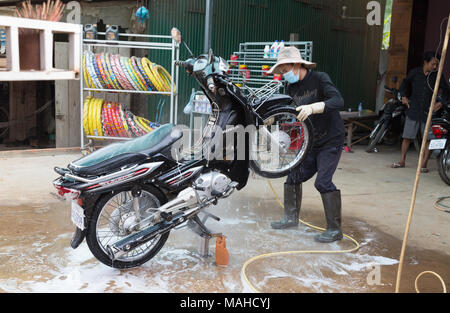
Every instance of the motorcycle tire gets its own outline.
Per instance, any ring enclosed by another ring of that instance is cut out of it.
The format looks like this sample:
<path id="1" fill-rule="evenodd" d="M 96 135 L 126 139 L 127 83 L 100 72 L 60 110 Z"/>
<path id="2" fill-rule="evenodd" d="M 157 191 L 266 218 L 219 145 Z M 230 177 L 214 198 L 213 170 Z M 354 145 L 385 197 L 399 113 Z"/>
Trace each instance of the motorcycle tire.
<path id="1" fill-rule="evenodd" d="M 447 146 L 441 153 L 437 160 L 438 164 L 438 171 L 441 178 L 447 185 L 450 185 L 450 145 L 447 145 Z"/>
<path id="2" fill-rule="evenodd" d="M 384 121 L 383 124 L 378 129 L 371 140 L 370 141 L 366 150 L 366 152 L 370 153 L 382 139 L 382 137 L 386 130 L 387 126 L 387 125 Z"/>
<path id="3" fill-rule="evenodd" d="M 301 128 L 304 133 L 304 138 L 307 138 L 303 142 L 302 148 L 300 153 L 297 153 L 293 163 L 287 167 L 279 170 L 266 170 L 260 166 L 260 164 L 251 158 L 249 164 L 250 162 L 250 168 L 258 175 L 262 177 L 272 179 L 277 178 L 281 178 L 286 176 L 295 168 L 302 163 L 313 144 L 313 127 L 311 121 L 308 119 L 303 122 L 297 120 L 296 124 L 297 123 L 301 123 Z M 268 121 L 273 118 L 284 115 L 288 116 L 288 119 L 297 119 L 298 113 L 295 108 L 287 107 L 281 107 L 283 108 L 276 109 L 267 113 L 263 118 L 264 121 Z"/>
<path id="4" fill-rule="evenodd" d="M 100 244 L 101 240 L 98 233 L 98 222 L 100 215 L 106 208 L 109 204 L 109 201 L 115 197 L 125 192 L 131 192 L 131 187 L 119 190 L 112 193 L 108 193 L 102 196 L 97 203 L 89 220 L 86 238 L 88 246 L 93 255 L 102 263 L 113 268 L 122 269 L 137 267 L 145 263 L 154 257 L 164 245 L 168 238 L 170 231 L 160 235 L 151 241 L 153 246 L 147 251 L 143 252 L 141 256 L 132 258 L 128 259 L 130 260 L 122 259 L 112 260 L 105 247 Z M 160 206 L 167 202 L 167 199 L 161 191 L 152 186 L 147 185 L 142 188 L 142 195 L 150 195 L 153 200 Z M 111 229 L 111 222 L 108 220 L 113 219 L 112 214 L 107 219 L 109 222 L 109 229 Z M 129 252 L 135 251 L 145 244 L 144 244 Z M 122 219 L 122 212 L 120 211 L 120 219 Z M 103 234 L 104 230 L 101 231 Z M 124 205 L 119 206 L 123 207 Z"/>

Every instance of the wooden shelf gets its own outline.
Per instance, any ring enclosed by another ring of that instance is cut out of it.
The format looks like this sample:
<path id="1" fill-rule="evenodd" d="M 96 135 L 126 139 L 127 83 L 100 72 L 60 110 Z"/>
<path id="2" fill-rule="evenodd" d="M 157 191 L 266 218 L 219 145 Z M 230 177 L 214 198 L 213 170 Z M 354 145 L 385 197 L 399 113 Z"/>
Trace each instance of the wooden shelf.
<path id="1" fill-rule="evenodd" d="M 7 59 L 6 70 L 0 70 L 0 81 L 19 81 L 42 80 L 67 80 L 78 79 L 81 66 L 81 59 L 80 50 L 82 38 L 82 25 L 21 18 L 6 16 L 1 16 L 0 21 L 0 26 L 6 27 L 7 51 Z M 39 31 L 40 41 L 40 71 L 20 71 L 19 48 L 19 29 L 29 29 Z M 67 33 L 69 36 L 69 70 L 53 69 L 53 33 Z"/>
<path id="2" fill-rule="evenodd" d="M 29 81 L 52 80 L 72 80 L 78 78 L 74 71 L 67 71 L 55 69 L 47 71 L 18 71 L 16 72 L 12 71 L 0 70 L 0 81 Z"/>

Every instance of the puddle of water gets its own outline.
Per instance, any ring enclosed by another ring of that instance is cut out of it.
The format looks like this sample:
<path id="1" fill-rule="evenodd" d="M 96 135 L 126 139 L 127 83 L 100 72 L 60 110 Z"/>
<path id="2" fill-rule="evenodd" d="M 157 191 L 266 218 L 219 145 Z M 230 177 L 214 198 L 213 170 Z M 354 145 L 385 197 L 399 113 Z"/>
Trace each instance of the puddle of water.
<path id="1" fill-rule="evenodd" d="M 210 258 L 203 259 L 197 255 L 198 239 L 191 231 L 183 229 L 172 232 L 167 243 L 156 257 L 139 268 L 123 270 L 109 268 L 94 259 L 85 242 L 76 251 L 69 247 L 74 226 L 70 222 L 69 207 L 64 203 L 53 203 L 46 206 L 11 207 L 3 208 L 0 220 L 0 290 L 4 292 L 206 292 L 244 292 L 240 271 L 243 264 L 251 257 L 269 252 L 325 249 L 338 250 L 352 248 L 352 243 L 346 240 L 328 245 L 316 244 L 313 239 L 317 232 L 301 224 L 298 229 L 278 231 L 269 228 L 275 214 L 269 204 L 256 201 L 254 206 L 247 199 L 244 206 L 238 199 L 223 205 L 221 222 L 211 221 L 208 226 L 226 235 L 231 262 L 225 267 L 217 267 L 214 263 L 214 241 L 210 240 Z M 361 247 L 356 253 L 325 255 L 300 254 L 262 259 L 250 264 L 246 273 L 253 286 L 264 292 L 394 292 L 401 241 L 359 220 L 345 218 L 344 231 L 360 242 Z M 425 270 L 432 270 L 441 274 L 450 290 L 450 264 L 448 255 L 428 250 L 408 248 L 402 276 L 402 292 L 414 292 L 414 280 L 419 273 Z M 424 277 L 419 283 L 422 292 L 442 292 L 440 285 L 434 277 Z M 323 215 L 303 210 L 304 219 L 319 226 L 324 220 Z M 374 265 L 380 265 L 378 274 Z"/>

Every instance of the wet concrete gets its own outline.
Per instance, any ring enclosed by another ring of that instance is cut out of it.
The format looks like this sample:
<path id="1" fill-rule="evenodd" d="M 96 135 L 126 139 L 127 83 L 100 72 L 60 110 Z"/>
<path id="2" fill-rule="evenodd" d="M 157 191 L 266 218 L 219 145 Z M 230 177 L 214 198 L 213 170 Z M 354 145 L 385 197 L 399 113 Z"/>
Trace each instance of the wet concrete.
<path id="1" fill-rule="evenodd" d="M 250 291 L 241 278 L 241 269 L 246 260 L 261 254 L 280 251 L 319 250 L 340 250 L 352 248 L 353 243 L 346 239 L 341 242 L 323 245 L 314 242 L 313 238 L 318 232 L 304 225 L 285 231 L 270 230 L 269 224 L 279 213 L 272 208 L 278 204 L 274 201 L 259 203 L 258 198 L 242 200 L 235 196 L 226 205 L 209 210 L 222 216 L 222 220 L 207 222 L 210 227 L 225 234 L 230 255 L 230 264 L 224 268 L 215 265 L 214 241 L 210 245 L 210 258 L 201 258 L 197 252 L 197 237 L 187 229 L 173 230 L 167 243 L 157 256 L 139 268 L 124 270 L 112 269 L 100 263 L 93 258 L 85 242 L 75 251 L 69 246 L 73 228 L 69 221 L 68 206 L 64 203 L 52 203 L 48 205 L 12 207 L 3 207 L 0 219 L 0 291 L 5 292 L 235 292 Z M 398 255 L 401 245 L 401 241 L 359 220 L 347 218 L 344 224 L 345 232 L 359 242 L 361 246 L 357 252 L 340 254 L 296 254 L 272 257 L 258 260 L 248 266 L 246 274 L 252 285 L 262 292 L 394 292 Z M 408 248 L 402 278 L 402 292 L 414 292 L 414 279 L 420 272 L 432 269 L 441 274 L 449 287 L 450 262 L 448 256 L 431 250 Z M 422 277 L 419 288 L 424 292 L 441 292 L 441 286 L 434 277 Z M 323 215 L 305 208 L 302 212 L 303 219 L 316 225 L 323 225 Z M 373 271 L 378 264 L 379 274 Z"/>
<path id="2" fill-rule="evenodd" d="M 223 219 L 219 222 L 208 220 L 208 226 L 225 234 L 231 262 L 225 267 L 215 266 L 214 240 L 210 245 L 210 257 L 205 259 L 198 255 L 198 237 L 187 229 L 173 230 L 167 243 L 156 257 L 139 268 L 124 270 L 111 269 L 94 259 L 85 242 L 75 251 L 69 246 L 74 226 L 70 223 L 69 205 L 51 198 L 51 180 L 57 176 L 52 170 L 53 166 L 65 166 L 69 161 L 79 157 L 77 153 L 51 154 L 41 155 L 0 156 L 0 292 L 240 292 L 249 290 L 241 276 L 241 268 L 249 258 L 270 252 L 308 250 L 341 250 L 353 247 L 353 243 L 347 240 L 327 245 L 315 243 L 313 238 L 318 232 L 303 225 L 287 231 L 270 230 L 270 222 L 281 218 L 283 212 L 265 180 L 251 178 L 247 187 L 209 210 Z M 388 166 L 398 155 L 396 151 L 373 154 L 367 154 L 355 148 L 355 154 L 344 154 L 334 181 L 343 192 L 343 231 L 357 240 L 362 245 L 357 252 L 342 254 L 295 254 L 260 259 L 249 265 L 246 272 L 250 283 L 262 292 L 394 292 L 400 249 L 409 207 L 415 169 L 412 164 L 402 170 L 393 172 Z M 432 270 L 441 275 L 450 289 L 449 214 L 433 209 L 432 204 L 437 198 L 448 195 L 449 188 L 440 181 L 432 159 L 430 174 L 422 177 L 403 270 L 401 292 L 414 292 L 414 280 L 421 271 Z M 319 194 L 314 189 L 313 180 L 304 185 L 304 196 L 301 217 L 306 221 L 319 226 L 324 225 L 324 214 Z M 442 292 L 439 280 L 431 276 L 424 276 L 418 284 L 422 292 Z M 283 180 L 273 180 L 273 186 L 281 197 Z M 408 161 L 413 164 L 415 156 L 410 154 Z"/>

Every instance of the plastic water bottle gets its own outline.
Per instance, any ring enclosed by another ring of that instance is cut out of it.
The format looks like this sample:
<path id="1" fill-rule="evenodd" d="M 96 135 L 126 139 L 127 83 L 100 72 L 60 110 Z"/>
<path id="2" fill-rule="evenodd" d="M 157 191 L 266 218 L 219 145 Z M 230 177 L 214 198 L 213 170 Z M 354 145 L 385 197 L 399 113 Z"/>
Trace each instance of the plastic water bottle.
<path id="1" fill-rule="evenodd" d="M 276 58 L 276 53 L 278 46 L 278 41 L 276 40 L 272 45 L 270 49 L 270 58 Z"/>
<path id="2" fill-rule="evenodd" d="M 362 110 L 363 110 L 362 106 L 362 102 L 361 101 L 358 107 L 358 111 L 360 116 L 362 115 Z"/>
<path id="3" fill-rule="evenodd" d="M 276 56 L 278 59 L 279 52 L 285 47 L 284 40 L 282 40 L 278 46 L 277 49 Z"/>
<path id="4" fill-rule="evenodd" d="M 270 57 L 270 46 L 268 45 L 266 45 L 264 51 L 264 59 L 266 59 Z"/>

